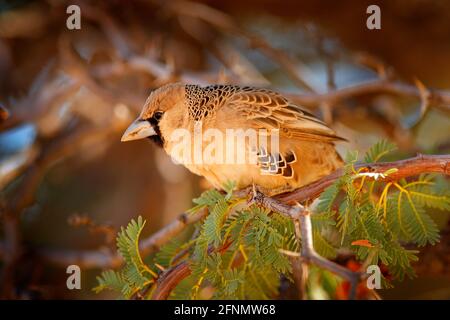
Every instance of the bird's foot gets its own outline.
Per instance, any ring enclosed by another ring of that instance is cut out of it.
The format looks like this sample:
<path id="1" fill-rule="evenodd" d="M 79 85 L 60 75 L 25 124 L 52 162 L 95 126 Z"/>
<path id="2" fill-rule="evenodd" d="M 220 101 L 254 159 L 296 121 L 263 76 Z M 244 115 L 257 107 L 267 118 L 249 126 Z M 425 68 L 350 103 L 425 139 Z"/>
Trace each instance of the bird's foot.
<path id="1" fill-rule="evenodd" d="M 254 183 L 252 183 L 252 188 L 249 193 L 248 201 L 247 202 L 249 206 L 250 206 L 254 204 L 261 205 L 266 197 L 266 196 L 261 190 L 261 188 Z"/>

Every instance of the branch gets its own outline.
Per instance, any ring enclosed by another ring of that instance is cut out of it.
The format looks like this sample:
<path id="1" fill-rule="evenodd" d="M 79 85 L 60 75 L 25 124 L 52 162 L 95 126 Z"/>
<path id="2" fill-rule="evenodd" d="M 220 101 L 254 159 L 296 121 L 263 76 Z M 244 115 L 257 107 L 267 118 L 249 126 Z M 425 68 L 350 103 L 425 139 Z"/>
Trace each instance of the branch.
<path id="1" fill-rule="evenodd" d="M 307 93 L 303 94 L 285 93 L 285 95 L 293 101 L 303 105 L 306 107 L 314 107 L 324 103 L 329 103 L 333 105 L 343 100 L 361 95 L 375 93 L 388 93 L 421 98 L 421 94 L 420 90 L 417 86 L 380 79 L 372 81 L 334 90 L 322 94 L 316 93 Z M 446 112 L 450 112 L 450 92 L 438 90 L 433 90 L 429 89 L 429 100 L 430 104 Z"/>
<path id="2" fill-rule="evenodd" d="M 338 275 L 350 282 L 351 286 L 350 295 L 350 299 L 354 299 L 356 295 L 356 288 L 359 281 L 362 277 L 362 274 L 350 270 L 332 261 L 326 259 L 321 256 L 315 251 L 313 243 L 312 224 L 309 209 L 298 204 L 293 206 L 290 206 L 282 203 L 275 199 L 268 197 L 261 193 L 253 190 L 253 195 L 249 204 L 254 202 L 258 205 L 277 212 L 292 219 L 294 221 L 296 237 L 299 242 L 301 241 L 301 250 L 298 256 L 300 259 L 299 264 L 307 263 L 311 263 Z"/>
<path id="3" fill-rule="evenodd" d="M 398 82 L 394 82 L 385 77 L 365 83 L 360 84 L 340 89 L 331 90 L 324 94 L 316 93 L 312 87 L 300 76 L 298 71 L 302 66 L 300 62 L 294 61 L 287 55 L 283 51 L 273 47 L 264 39 L 259 36 L 239 27 L 231 17 L 220 11 L 200 3 L 196 3 L 188 1 L 175 1 L 173 4 L 166 6 L 178 14 L 194 17 L 203 20 L 212 25 L 224 31 L 241 37 L 247 40 L 251 46 L 257 48 L 268 57 L 280 65 L 297 87 L 306 89 L 309 93 L 299 94 L 285 94 L 292 100 L 307 107 L 314 107 L 320 105 L 333 105 L 337 102 L 359 95 L 382 92 L 421 98 L 422 94 L 420 88 L 416 86 Z M 437 108 L 446 112 L 450 113 L 450 92 L 438 90 L 429 90 L 428 102 Z"/>
<path id="4" fill-rule="evenodd" d="M 450 175 L 450 155 L 419 155 L 413 158 L 391 162 L 368 164 L 356 164 L 354 168 L 367 168 L 372 172 L 382 173 L 391 168 L 397 168 L 398 171 L 389 175 L 386 179 L 391 180 L 397 180 L 417 175 L 423 173 L 440 173 Z M 121 263 L 120 257 L 96 250 L 88 251 L 74 251 L 42 249 L 37 251 L 44 259 L 54 264 L 66 266 L 69 264 L 77 264 L 85 268 L 96 267 L 102 268 L 115 267 Z M 278 212 L 285 212 L 288 217 L 295 217 L 297 209 L 293 208 L 287 204 L 295 201 L 300 202 L 312 200 L 318 197 L 324 189 L 330 185 L 343 174 L 342 168 L 316 181 L 294 191 L 271 198 L 266 197 L 264 200 L 267 207 Z M 142 255 L 147 255 L 159 249 L 159 247 L 181 232 L 187 226 L 203 219 L 207 213 L 205 209 L 194 214 L 189 214 L 183 213 L 174 221 L 159 231 L 148 238 L 141 241 L 140 246 Z M 241 190 L 235 191 L 233 196 L 237 198 L 245 198 L 253 188 L 252 187 Z M 0 246 L 0 258 L 2 255 L 2 249 Z"/>
<path id="5" fill-rule="evenodd" d="M 166 300 L 169 296 L 172 290 L 177 286 L 179 282 L 187 277 L 191 274 L 191 270 L 189 267 L 189 261 L 183 261 L 178 264 L 168 269 L 161 274 L 158 278 L 155 289 L 152 295 L 152 300 Z M 216 249 L 210 246 L 208 249 L 208 255 L 214 252 L 223 253 L 227 250 L 232 243 L 230 242 L 225 242 L 222 246 Z"/>
<path id="6" fill-rule="evenodd" d="M 241 28 L 230 16 L 218 10 L 200 3 L 189 1 L 179 0 L 171 3 L 164 7 L 172 10 L 177 14 L 200 19 L 223 31 L 243 38 L 249 43 L 250 47 L 257 48 L 270 59 L 277 63 L 286 73 L 297 87 L 304 89 L 310 92 L 315 92 L 313 88 L 298 74 L 302 73 L 297 71 L 304 67 L 300 62 L 295 61 L 283 51 L 272 46 L 263 38 L 258 35 Z"/>
<path id="7" fill-rule="evenodd" d="M 199 221 L 204 218 L 209 211 L 205 208 L 193 214 L 183 213 L 174 221 L 166 226 L 150 237 L 142 241 L 140 245 L 141 254 L 147 255 L 156 251 L 159 250 L 160 246 L 166 243 L 186 228 L 186 226 L 193 224 Z"/>
<path id="8" fill-rule="evenodd" d="M 86 250 L 82 251 L 72 250 L 56 249 L 42 248 L 37 250 L 38 256 L 47 262 L 59 266 L 66 267 L 74 263 L 82 268 L 114 268 L 118 267 L 122 264 L 123 260 L 117 253 L 113 253 L 107 250 Z M 149 237 L 141 241 L 139 246 L 141 255 L 146 256 L 158 250 L 161 246 L 169 241 L 183 231 L 186 227 L 199 221 L 207 215 L 208 211 L 205 209 L 192 214 L 183 213 L 175 220 L 161 229 L 157 232 Z M 5 246 L 0 243 L 0 259 L 6 254 Z"/>
<path id="9" fill-rule="evenodd" d="M 354 298 L 356 294 L 356 288 L 358 283 L 362 276 L 360 273 L 352 271 L 341 266 L 318 255 L 313 247 L 312 227 L 309 210 L 300 205 L 294 206 L 286 205 L 275 199 L 266 196 L 260 192 L 253 188 L 251 192 L 251 196 L 248 203 L 250 205 L 254 203 L 265 208 L 279 212 L 281 214 L 294 220 L 297 239 L 302 242 L 301 251 L 299 255 L 302 259 L 299 261 L 300 265 L 306 263 L 313 263 L 342 277 L 351 283 L 350 298 Z M 159 300 L 163 300 L 168 298 L 171 292 L 178 284 L 182 280 L 189 276 L 191 272 L 188 261 L 184 261 L 167 270 L 159 277 L 152 299 Z M 217 251 L 221 252 L 225 251 L 223 247 Z M 228 247 L 226 244 L 224 247 Z"/>
<path id="10" fill-rule="evenodd" d="M 332 261 L 325 259 L 316 252 L 313 246 L 313 238 L 310 212 L 306 209 L 303 215 L 300 216 L 299 219 L 294 221 L 297 239 L 301 239 L 302 243 L 301 252 L 300 256 L 302 260 L 316 265 L 340 276 L 349 282 L 351 286 L 349 295 L 349 299 L 353 300 L 356 296 L 356 289 L 359 282 L 364 275 L 358 272 L 354 272 Z"/>
<path id="11" fill-rule="evenodd" d="M 82 146 L 88 142 L 92 143 L 99 140 L 106 140 L 114 132 L 115 128 L 110 128 L 100 129 L 87 126 L 82 126 L 70 132 L 64 134 L 43 147 L 35 162 L 27 168 L 23 175 L 23 179 L 11 202 L 6 209 L 14 215 L 20 215 L 23 209 L 31 205 L 34 201 L 36 191 L 43 177 L 49 169 L 60 159 L 69 157 L 78 151 L 78 147 Z"/>
<path id="12" fill-rule="evenodd" d="M 450 173 L 450 155 L 425 155 L 419 154 L 416 157 L 398 161 L 390 162 L 367 164 L 363 163 L 355 165 L 355 169 L 367 168 L 369 172 L 378 173 L 383 173 L 392 168 L 398 169 L 397 172 L 389 174 L 384 180 L 391 181 L 400 180 L 400 179 L 418 175 L 422 173 L 439 173 L 449 175 Z M 329 186 L 336 180 L 343 175 L 343 169 L 339 169 L 329 175 L 289 193 L 283 194 L 276 197 L 279 200 L 286 203 L 290 203 L 294 201 L 302 202 L 315 199 L 320 195 L 323 190 Z"/>
<path id="13" fill-rule="evenodd" d="M 343 170 L 340 169 L 321 179 L 306 186 L 300 188 L 290 193 L 278 196 L 274 198 L 267 197 L 256 191 L 254 186 L 241 190 L 235 192 L 233 196 L 241 198 L 253 193 L 249 203 L 255 202 L 271 210 L 277 211 L 281 214 L 294 220 L 296 227 L 296 233 L 302 240 L 302 251 L 300 255 L 304 261 L 316 264 L 316 265 L 339 275 L 350 282 L 351 288 L 349 298 L 355 298 L 357 285 L 362 276 L 360 273 L 353 272 L 341 266 L 318 255 L 313 248 L 311 223 L 309 211 L 302 206 L 290 206 L 286 204 L 296 201 L 302 202 L 316 198 L 324 189 L 330 185 L 343 174 Z M 398 171 L 389 175 L 385 180 L 396 180 L 424 173 L 440 173 L 450 175 L 450 155 L 419 155 L 413 158 L 392 162 L 368 164 L 358 164 L 354 166 L 358 169 L 361 168 L 366 168 L 371 172 L 383 173 L 392 168 L 397 168 Z M 159 278 L 153 299 L 165 299 L 169 296 L 172 289 L 181 281 L 190 274 L 189 263 L 185 261 L 169 269 Z"/>
<path id="14" fill-rule="evenodd" d="M 440 173 L 450 175 L 450 155 L 419 155 L 416 157 L 399 161 L 368 164 L 358 164 L 354 166 L 357 168 L 367 168 L 372 172 L 382 173 L 391 168 L 397 168 L 398 171 L 389 175 L 386 179 L 391 180 L 396 180 L 413 176 L 423 173 Z M 119 256 L 98 250 L 77 251 L 46 249 L 41 249 L 37 252 L 43 259 L 53 264 L 64 266 L 71 264 L 77 264 L 81 267 L 86 268 L 107 268 L 116 267 L 121 264 L 122 260 Z M 265 198 L 265 205 L 272 210 L 280 212 L 285 212 L 290 218 L 296 215 L 295 209 L 286 204 L 296 201 L 301 202 L 313 200 L 319 196 L 325 188 L 329 186 L 337 179 L 342 176 L 343 171 L 340 169 L 325 177 L 289 193 L 279 195 L 273 198 Z M 140 246 L 142 255 L 147 255 L 153 252 L 169 240 L 180 233 L 187 226 L 203 219 L 207 213 L 205 209 L 194 214 L 190 215 L 183 213 L 174 221 L 156 233 L 141 242 Z M 233 196 L 237 198 L 245 198 L 253 188 L 251 187 L 246 189 L 235 191 Z M 5 248 L 0 245 L 0 258 L 5 252 Z"/>
<path id="15" fill-rule="evenodd" d="M 152 300 L 166 300 L 169 296 L 171 292 L 179 283 L 182 280 L 189 276 L 191 273 L 188 262 L 184 261 L 171 268 L 161 275 L 158 280 L 155 290 L 152 296 Z"/>
<path id="16" fill-rule="evenodd" d="M 8 109 L 1 104 L 0 105 L 0 123 L 5 121 L 6 120 L 10 117 L 10 113 Z"/>

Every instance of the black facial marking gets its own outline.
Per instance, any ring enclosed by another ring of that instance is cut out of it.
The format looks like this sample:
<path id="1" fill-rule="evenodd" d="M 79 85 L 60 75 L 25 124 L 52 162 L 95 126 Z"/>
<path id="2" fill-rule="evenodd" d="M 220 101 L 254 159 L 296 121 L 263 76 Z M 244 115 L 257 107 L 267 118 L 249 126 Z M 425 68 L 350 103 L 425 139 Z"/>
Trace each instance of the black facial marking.
<path id="1" fill-rule="evenodd" d="M 154 113 L 153 118 L 158 121 L 162 118 L 163 113 L 162 111 L 158 111 Z"/>
<path id="2" fill-rule="evenodd" d="M 159 113 L 158 111 L 158 116 L 156 112 L 151 118 L 145 120 L 149 122 L 155 131 L 156 133 L 156 135 L 150 136 L 147 138 L 157 144 L 159 147 L 163 147 L 164 143 L 163 136 L 162 138 L 161 132 L 159 126 L 159 120 L 161 119 L 162 113 Z"/>

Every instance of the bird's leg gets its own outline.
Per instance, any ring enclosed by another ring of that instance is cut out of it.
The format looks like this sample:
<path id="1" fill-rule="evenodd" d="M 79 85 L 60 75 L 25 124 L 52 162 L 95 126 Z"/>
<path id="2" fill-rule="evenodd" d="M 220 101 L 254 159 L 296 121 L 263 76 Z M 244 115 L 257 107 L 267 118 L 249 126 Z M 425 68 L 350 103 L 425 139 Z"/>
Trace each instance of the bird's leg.
<path id="1" fill-rule="evenodd" d="M 247 201 L 249 206 L 253 205 L 254 204 L 261 204 L 261 203 L 264 199 L 266 196 L 260 191 L 258 186 L 254 183 L 252 183 L 252 187 L 249 193 L 248 194 L 248 199 Z"/>
<path id="2" fill-rule="evenodd" d="M 252 186 L 253 196 L 256 196 L 257 192 L 257 185 L 253 182 L 252 181 Z"/>

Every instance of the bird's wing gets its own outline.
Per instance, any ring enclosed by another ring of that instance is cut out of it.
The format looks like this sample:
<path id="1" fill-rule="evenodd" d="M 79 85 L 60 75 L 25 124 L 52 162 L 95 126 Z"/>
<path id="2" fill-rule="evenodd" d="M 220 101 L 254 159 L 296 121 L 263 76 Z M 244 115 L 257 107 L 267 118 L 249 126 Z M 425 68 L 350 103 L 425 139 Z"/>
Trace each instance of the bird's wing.
<path id="1" fill-rule="evenodd" d="M 323 122 L 307 111 L 289 101 L 281 95 L 275 92 L 265 89 L 261 89 L 245 87 L 240 90 L 236 91 L 232 96 L 228 98 L 226 103 L 227 107 L 234 109 L 248 120 L 250 126 L 269 130 L 274 129 L 280 129 L 279 134 L 286 137 L 297 139 L 328 141 L 346 140 L 338 136 Z"/>

